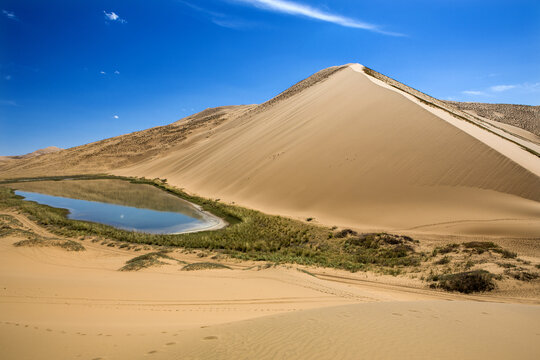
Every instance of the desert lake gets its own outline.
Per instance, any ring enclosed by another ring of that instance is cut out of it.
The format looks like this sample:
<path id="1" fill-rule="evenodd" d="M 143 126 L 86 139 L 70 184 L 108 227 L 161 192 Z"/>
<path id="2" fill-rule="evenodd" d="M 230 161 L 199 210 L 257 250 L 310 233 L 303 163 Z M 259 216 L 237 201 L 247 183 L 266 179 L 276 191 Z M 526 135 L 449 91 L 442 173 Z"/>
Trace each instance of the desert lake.
<path id="1" fill-rule="evenodd" d="M 207 230 L 216 228 L 223 224 L 222 220 L 201 210 L 194 204 L 152 186 L 144 184 L 135 184 L 120 180 L 65 180 L 61 181 L 42 181 L 18 183 L 11 186 L 17 195 L 23 196 L 27 200 L 36 202 L 57 208 L 68 209 L 68 219 L 90 221 L 108 225 L 125 230 L 156 234 L 171 234 Z"/>

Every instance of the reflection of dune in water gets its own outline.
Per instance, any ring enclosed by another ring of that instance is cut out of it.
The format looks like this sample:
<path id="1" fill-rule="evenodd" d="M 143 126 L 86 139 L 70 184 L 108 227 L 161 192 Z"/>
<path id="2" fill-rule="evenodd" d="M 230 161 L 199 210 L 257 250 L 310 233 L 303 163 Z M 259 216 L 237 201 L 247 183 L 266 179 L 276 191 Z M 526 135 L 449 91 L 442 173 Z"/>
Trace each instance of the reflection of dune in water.
<path id="1" fill-rule="evenodd" d="M 160 211 L 177 212 L 199 220 L 206 220 L 207 216 L 202 213 L 190 203 L 171 194 L 165 192 L 150 185 L 142 184 L 134 184 L 120 180 L 106 180 L 79 180 L 47 181 L 27 182 L 14 184 L 9 186 L 19 190 L 44 194 L 90 201 L 94 201 L 112 204 Z"/>

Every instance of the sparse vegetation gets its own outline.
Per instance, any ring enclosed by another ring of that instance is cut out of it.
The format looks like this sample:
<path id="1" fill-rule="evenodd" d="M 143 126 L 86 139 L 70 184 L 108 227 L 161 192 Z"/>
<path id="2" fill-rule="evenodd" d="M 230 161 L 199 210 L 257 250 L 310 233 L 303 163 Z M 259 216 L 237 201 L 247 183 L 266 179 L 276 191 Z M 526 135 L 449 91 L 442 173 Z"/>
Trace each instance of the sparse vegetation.
<path id="1" fill-rule="evenodd" d="M 427 280 L 434 288 L 467 293 L 495 289 L 495 281 L 504 277 L 524 281 L 534 281 L 537 276 L 529 262 L 518 258 L 516 254 L 507 250 L 492 242 L 480 242 L 453 243 L 434 249 L 430 254 L 422 252 L 419 242 L 407 236 L 382 233 L 361 234 L 351 229 L 328 228 L 277 216 L 273 216 L 240 207 L 189 195 L 164 183 L 161 179 L 121 178 L 106 176 L 84 177 L 84 179 L 111 178 L 154 186 L 198 205 L 205 210 L 227 219 L 229 226 L 220 230 L 171 235 L 147 234 L 122 230 L 102 224 L 66 219 L 67 211 L 23 200 L 7 187 L 0 187 L 0 207 L 22 212 L 30 219 L 59 236 L 75 238 L 86 238 L 93 242 L 124 249 L 149 250 L 157 246 L 169 248 L 177 247 L 203 258 L 230 257 L 245 260 L 265 261 L 269 264 L 289 263 L 346 269 L 353 272 L 368 270 L 395 276 L 404 273 L 431 272 Z M 167 263 L 180 263 L 165 250 L 152 252 L 130 259 L 120 271 L 134 271 Z M 29 238 L 22 246 L 31 246 L 39 241 L 32 240 L 28 230 L 8 224 L 14 219 L 0 216 L 0 234 L 17 232 L 19 236 Z M 191 270 L 227 267 L 218 263 L 202 262 L 188 265 L 182 270 Z M 491 263 L 504 268 L 505 272 L 497 275 L 482 270 L 482 265 Z"/>
<path id="2" fill-rule="evenodd" d="M 516 258 L 517 254 L 509 251 L 500 247 L 492 242 L 469 242 L 461 244 L 466 248 L 473 252 L 480 254 L 485 253 L 483 252 L 489 251 L 500 254 L 504 258 Z"/>
<path id="3" fill-rule="evenodd" d="M 443 275 L 438 275 L 432 276 L 429 280 L 433 281 L 430 287 L 443 289 L 449 291 L 455 291 L 468 294 L 475 292 L 484 292 L 493 290 L 495 288 L 494 275 L 487 271 L 483 270 L 476 270 L 472 271 Z"/>
<path id="4" fill-rule="evenodd" d="M 138 256 L 132 259 L 128 260 L 124 266 L 118 270 L 123 271 L 138 271 L 142 269 L 151 267 L 156 266 L 160 266 L 166 264 L 166 262 L 160 260 L 165 259 L 174 261 L 178 263 L 183 263 L 182 261 L 175 259 L 168 255 L 169 251 L 163 250 L 161 251 L 153 252 Z"/>
<path id="5" fill-rule="evenodd" d="M 31 238 L 24 240 L 19 241 L 13 244 L 14 246 L 19 247 L 58 247 L 64 249 L 68 251 L 83 251 L 85 250 L 84 246 L 77 242 L 72 240 L 64 240 L 53 238 L 47 238 L 36 235 L 33 235 Z"/>
<path id="6" fill-rule="evenodd" d="M 507 270 L 506 269 L 505 274 L 517 280 L 528 282 L 534 280 L 538 279 L 540 276 L 538 273 L 533 272 L 529 272 L 524 269 L 518 269 L 516 270 Z"/>
<path id="7" fill-rule="evenodd" d="M 445 256 L 440 259 L 434 262 L 434 264 L 438 265 L 442 265 L 449 264 L 451 260 L 452 259 L 448 256 Z"/>
<path id="8" fill-rule="evenodd" d="M 77 179 L 116 179 L 151 185 L 198 205 L 204 210 L 225 219 L 230 225 L 220 230 L 171 235 L 147 234 L 122 230 L 102 224 L 67 219 L 67 210 L 54 208 L 24 200 L 7 187 L 0 187 L 0 208 L 8 208 L 17 209 L 26 214 L 29 218 L 57 235 L 69 237 L 92 236 L 108 242 L 115 241 L 129 243 L 217 251 L 234 258 L 249 260 L 267 261 L 274 263 L 294 263 L 346 269 L 351 271 L 370 270 L 397 273 L 395 267 L 416 266 L 421 260 L 421 255 L 416 253 L 410 246 L 417 243 L 406 241 L 407 237 L 400 237 L 399 244 L 385 243 L 393 236 L 387 234 L 378 239 L 382 241 L 378 248 L 369 248 L 347 237 L 355 236 L 360 239 L 357 233 L 352 230 L 346 230 L 336 233 L 327 228 L 278 216 L 267 215 L 260 212 L 190 195 L 163 182 L 159 179 L 129 178 L 103 175 L 93 176 L 68 176 Z M 63 176 L 51 178 L 40 178 L 36 180 L 62 180 Z M 373 236 L 378 234 L 368 234 L 366 241 Z"/>
<path id="9" fill-rule="evenodd" d="M 231 269 L 230 267 L 219 263 L 202 262 L 200 263 L 195 263 L 189 264 L 185 266 L 180 270 L 184 271 L 193 271 L 200 270 L 221 269 Z"/>

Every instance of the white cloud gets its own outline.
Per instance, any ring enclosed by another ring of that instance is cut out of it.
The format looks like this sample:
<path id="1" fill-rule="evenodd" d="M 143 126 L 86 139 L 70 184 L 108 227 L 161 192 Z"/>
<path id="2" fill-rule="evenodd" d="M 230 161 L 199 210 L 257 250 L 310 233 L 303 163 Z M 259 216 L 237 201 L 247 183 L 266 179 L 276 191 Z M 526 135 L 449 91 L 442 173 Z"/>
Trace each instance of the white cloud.
<path id="1" fill-rule="evenodd" d="M 501 92 L 516 88 L 518 86 L 514 85 L 497 85 L 495 86 L 491 86 L 490 89 L 491 91 L 496 92 Z"/>
<path id="2" fill-rule="evenodd" d="M 466 90 L 461 92 L 466 95 L 477 96 L 484 96 L 488 95 L 486 93 L 482 91 Z"/>
<path id="3" fill-rule="evenodd" d="M 116 21 L 120 23 L 127 23 L 127 21 L 126 20 L 121 18 L 114 12 L 107 13 L 105 10 L 104 12 L 106 19 L 110 20 L 111 21 Z"/>
<path id="4" fill-rule="evenodd" d="M 114 115 L 113 118 L 115 119 L 119 119 L 119 116 L 118 115 Z"/>
<path id="5" fill-rule="evenodd" d="M 10 19 L 14 20 L 18 20 L 18 19 L 14 12 L 6 10 L 2 10 L 3 15 Z"/>
<path id="6" fill-rule="evenodd" d="M 114 74 L 118 74 L 117 75 L 121 73 L 117 70 L 116 71 L 115 69 Z"/>
<path id="7" fill-rule="evenodd" d="M 107 73 L 104 71 L 100 71 L 100 74 L 104 75 Z"/>
<path id="8" fill-rule="evenodd" d="M 386 32 L 381 30 L 377 25 L 372 24 L 361 21 L 315 8 L 308 5 L 286 0 L 234 0 L 237 2 L 246 3 L 261 9 L 284 13 L 291 15 L 302 16 L 318 20 L 337 24 L 346 27 L 363 29 L 388 35 L 399 36 L 403 36 L 402 34 Z"/>
<path id="9" fill-rule="evenodd" d="M 11 100 L 0 99 L 0 106 L 18 106 L 18 105 L 15 101 Z"/>

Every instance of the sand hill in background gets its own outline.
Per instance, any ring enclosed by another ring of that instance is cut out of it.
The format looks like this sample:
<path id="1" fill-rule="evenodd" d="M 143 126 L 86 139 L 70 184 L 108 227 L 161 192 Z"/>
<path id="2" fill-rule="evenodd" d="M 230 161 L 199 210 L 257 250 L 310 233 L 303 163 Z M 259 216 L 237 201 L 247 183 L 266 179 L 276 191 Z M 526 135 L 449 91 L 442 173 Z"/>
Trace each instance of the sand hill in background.
<path id="1" fill-rule="evenodd" d="M 0 160 L 19 159 L 27 159 L 46 154 L 54 153 L 63 150 L 60 148 L 55 146 L 52 146 L 41 149 L 39 149 L 33 152 L 24 155 L 6 156 L 0 156 Z"/>
<path id="2" fill-rule="evenodd" d="M 170 125 L 121 136 L 43 156 L 38 159 L 24 159 L 0 167 L 0 177 L 10 177 L 107 172 L 122 175 L 166 178 L 171 184 L 206 197 L 218 198 L 267 212 L 303 219 L 310 217 L 323 224 L 371 230 L 534 237 L 540 235 L 540 146 L 528 136 L 499 127 L 481 117 L 462 111 L 358 64 L 352 64 L 323 70 L 263 104 L 210 109 Z"/>
<path id="3" fill-rule="evenodd" d="M 447 103 L 463 111 L 467 111 L 482 117 L 520 128 L 534 134 L 538 137 L 540 136 L 540 106 L 534 106 L 507 104 L 497 104 L 466 102 L 459 102 L 447 101 Z"/>

